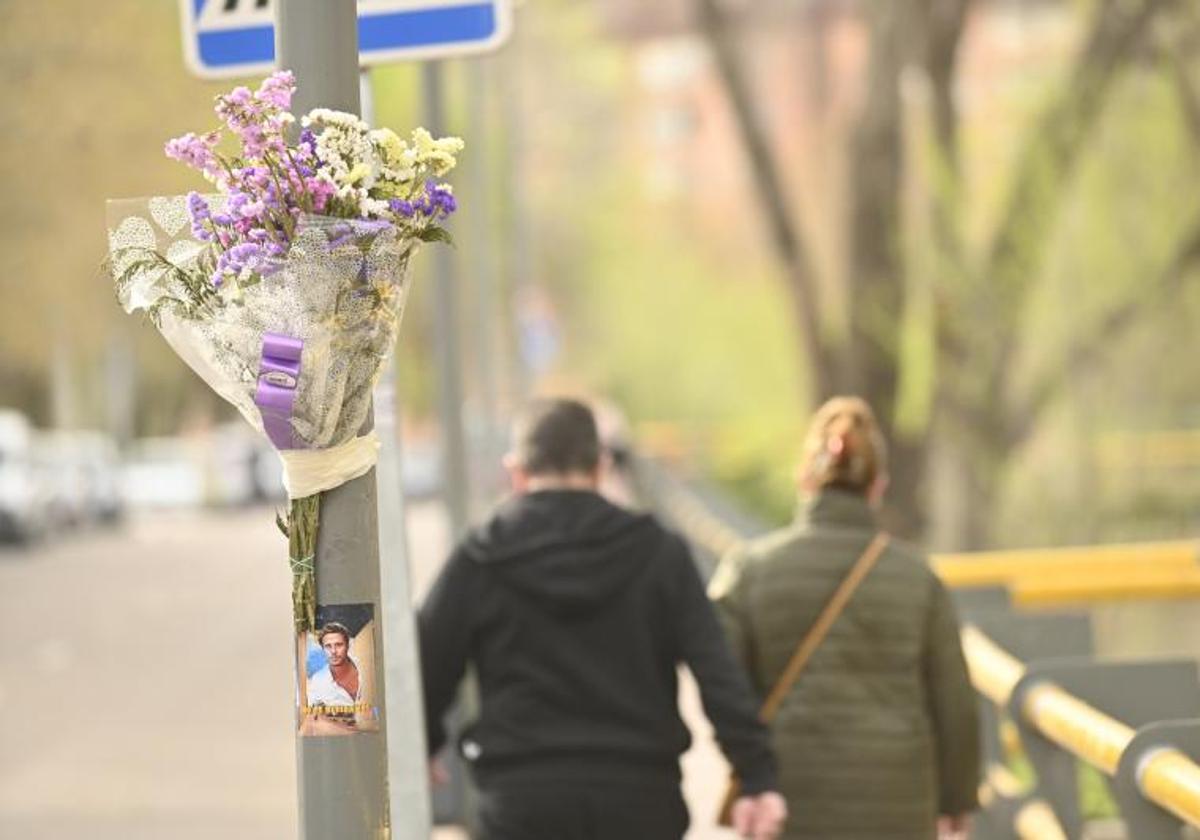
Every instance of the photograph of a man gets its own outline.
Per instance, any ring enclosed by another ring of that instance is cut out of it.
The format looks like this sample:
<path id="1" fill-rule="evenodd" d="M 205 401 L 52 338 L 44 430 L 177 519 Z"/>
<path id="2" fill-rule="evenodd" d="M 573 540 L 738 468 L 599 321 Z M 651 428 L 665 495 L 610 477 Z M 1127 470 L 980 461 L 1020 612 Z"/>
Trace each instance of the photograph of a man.
<path id="1" fill-rule="evenodd" d="M 337 622 L 330 622 L 322 627 L 317 634 L 318 642 L 327 657 L 327 665 L 308 679 L 308 700 L 310 706 L 324 706 L 334 709 L 351 709 L 358 700 L 362 683 L 358 667 L 350 655 L 350 632 L 345 626 Z M 330 717 L 347 717 L 347 715 L 331 712 Z"/>
<path id="2" fill-rule="evenodd" d="M 338 735 L 364 731 L 376 731 L 379 727 L 378 712 L 372 690 L 374 664 L 372 606 L 368 604 L 318 608 L 318 629 L 302 640 L 301 673 L 305 676 L 301 698 L 300 732 L 306 735 Z"/>

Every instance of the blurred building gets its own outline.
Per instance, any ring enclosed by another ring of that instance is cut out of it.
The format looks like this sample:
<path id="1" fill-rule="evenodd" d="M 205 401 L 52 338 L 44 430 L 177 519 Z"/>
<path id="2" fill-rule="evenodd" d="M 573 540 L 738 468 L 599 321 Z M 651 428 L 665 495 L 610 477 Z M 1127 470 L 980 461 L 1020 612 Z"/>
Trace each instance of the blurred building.
<path id="1" fill-rule="evenodd" d="M 744 218 L 747 232 L 756 228 L 750 174 L 742 159 L 737 125 L 705 39 L 697 26 L 697 0 L 663 0 L 650 6 L 631 0 L 609 0 L 602 4 L 604 22 L 613 36 L 627 43 L 631 56 L 628 154 L 640 163 L 643 192 L 650 200 L 670 202 L 701 216 L 700 222 L 726 228 Z M 829 197 L 839 195 L 845 172 L 842 148 L 863 99 L 869 35 L 856 0 L 733 0 L 723 3 L 762 124 L 769 135 L 776 160 L 786 174 L 791 197 L 803 207 L 805 220 L 817 236 L 836 235 L 837 224 L 821 222 L 842 211 Z M 1051 73 L 1069 55 L 1080 17 L 1065 3 L 1052 0 L 993 0 L 975 4 L 962 41 L 959 104 L 966 120 L 989 119 L 996 94 L 1021 86 L 1023 78 Z M 919 108 L 924 85 L 916 70 L 903 80 L 905 98 Z"/>

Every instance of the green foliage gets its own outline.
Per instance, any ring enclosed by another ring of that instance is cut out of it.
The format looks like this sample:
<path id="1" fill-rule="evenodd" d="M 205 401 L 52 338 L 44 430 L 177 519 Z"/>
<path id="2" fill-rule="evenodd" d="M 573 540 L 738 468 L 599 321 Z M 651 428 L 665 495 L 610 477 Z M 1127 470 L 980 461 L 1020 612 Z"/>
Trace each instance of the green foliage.
<path id="1" fill-rule="evenodd" d="M 147 315 L 155 326 L 161 326 L 161 314 L 164 309 L 171 309 L 181 317 L 191 319 L 213 316 L 223 305 L 222 299 L 208 278 L 212 267 L 211 253 L 206 252 L 205 257 L 193 271 L 183 270 L 153 249 L 141 247 L 120 248 L 112 253 L 109 263 L 123 266 L 122 270 L 115 272 L 114 281 L 118 296 L 128 294 L 131 285 L 149 275 L 165 274 L 172 278 L 174 288 L 178 288 L 184 297 L 176 297 L 165 294 L 147 309 Z"/>
<path id="2" fill-rule="evenodd" d="M 1139 434 L 1193 427 L 1200 419 L 1194 407 L 1194 379 L 1175 360 L 1194 356 L 1198 346 L 1194 325 L 1200 313 L 1195 270 L 1183 293 L 1164 297 L 1156 291 L 1161 276 L 1186 233 L 1200 221 L 1200 194 L 1179 186 L 1200 179 L 1200 161 L 1168 75 L 1158 67 L 1129 72 L 1115 90 L 1106 115 L 1089 143 L 1049 249 L 1046 269 L 1026 315 L 1023 356 L 1014 360 L 1022 387 L 1042 376 L 1056 379 L 1062 395 L 1058 410 L 1049 413 L 1029 443 L 1010 464 L 1003 503 L 995 518 L 998 543 L 1045 544 L 1164 538 L 1192 532 L 1196 488 L 1184 463 L 1147 468 L 1128 450 Z M 1114 335 L 1102 331 L 1107 315 L 1128 306 L 1136 308 L 1136 326 Z M 1103 457 L 1101 444 L 1116 431 L 1136 432 L 1121 448 L 1128 457 L 1119 462 Z M 1073 347 L 1094 348 L 1093 365 L 1073 372 L 1065 364 Z"/>
<path id="3" fill-rule="evenodd" d="M 799 396 L 803 379 L 791 333 L 790 307 L 768 264 L 725 257 L 721 247 L 697 249 L 667 212 L 646 208 L 656 218 L 653 227 L 644 225 L 642 213 L 612 213 L 611 206 L 629 206 L 637 192 L 630 177 L 600 188 L 595 198 L 584 202 L 573 221 L 582 233 L 572 271 L 555 287 L 569 302 L 569 365 L 596 389 L 616 399 L 633 420 L 676 423 L 696 441 L 693 456 L 766 519 L 779 522 L 791 517 L 795 493 L 791 478 L 803 409 Z"/>
<path id="4" fill-rule="evenodd" d="M 450 245 L 454 245 L 454 240 L 449 231 L 441 227 L 430 227 L 422 229 L 418 234 L 418 237 L 421 241 L 429 243 L 444 243 Z"/>

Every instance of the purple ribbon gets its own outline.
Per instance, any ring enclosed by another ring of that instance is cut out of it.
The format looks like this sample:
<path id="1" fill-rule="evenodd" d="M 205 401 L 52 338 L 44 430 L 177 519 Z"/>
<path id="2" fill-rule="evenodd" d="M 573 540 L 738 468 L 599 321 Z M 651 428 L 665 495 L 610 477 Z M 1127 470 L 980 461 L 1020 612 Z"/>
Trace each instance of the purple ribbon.
<path id="1" fill-rule="evenodd" d="M 291 423 L 301 367 L 301 359 L 304 341 L 289 336 L 273 333 L 264 333 L 258 381 L 254 401 L 260 410 L 266 434 L 277 449 L 296 449 Z"/>

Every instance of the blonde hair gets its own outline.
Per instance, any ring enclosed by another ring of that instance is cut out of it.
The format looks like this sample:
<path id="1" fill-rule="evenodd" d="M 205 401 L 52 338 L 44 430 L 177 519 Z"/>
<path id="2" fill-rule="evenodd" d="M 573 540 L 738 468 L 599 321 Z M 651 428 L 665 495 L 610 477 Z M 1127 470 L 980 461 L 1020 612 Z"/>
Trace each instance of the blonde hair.
<path id="1" fill-rule="evenodd" d="M 872 409 L 866 401 L 858 397 L 842 396 L 829 399 L 814 415 L 805 439 L 801 462 L 800 477 L 803 487 L 813 491 L 834 487 L 865 494 L 875 480 L 886 472 L 886 445 Z"/>

